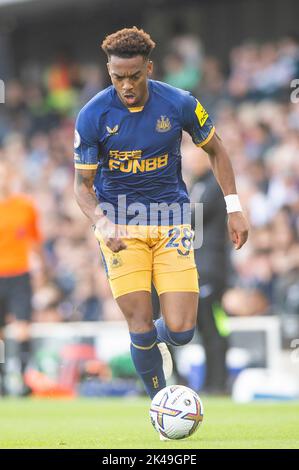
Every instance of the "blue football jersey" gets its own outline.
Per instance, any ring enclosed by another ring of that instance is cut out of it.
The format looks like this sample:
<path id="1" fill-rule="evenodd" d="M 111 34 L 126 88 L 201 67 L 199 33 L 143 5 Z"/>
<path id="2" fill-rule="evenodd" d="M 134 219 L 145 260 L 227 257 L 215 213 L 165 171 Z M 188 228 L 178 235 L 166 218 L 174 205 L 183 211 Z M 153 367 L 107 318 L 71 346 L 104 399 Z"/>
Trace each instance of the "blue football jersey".
<path id="1" fill-rule="evenodd" d="M 143 107 L 127 108 L 120 100 L 114 87 L 110 86 L 99 93 L 84 106 L 77 117 L 75 135 L 75 169 L 97 169 L 94 186 L 97 197 L 104 209 L 109 206 L 114 207 L 117 223 L 128 223 L 139 212 L 139 207 L 150 209 L 151 206 L 163 203 L 168 205 L 175 204 L 181 207 L 189 203 L 188 193 L 181 172 L 181 156 L 180 149 L 183 129 L 188 132 L 197 146 L 203 146 L 212 138 L 215 128 L 207 112 L 195 97 L 188 92 L 158 81 L 148 80 L 149 98 Z M 151 223 L 148 210 L 145 223 Z"/>

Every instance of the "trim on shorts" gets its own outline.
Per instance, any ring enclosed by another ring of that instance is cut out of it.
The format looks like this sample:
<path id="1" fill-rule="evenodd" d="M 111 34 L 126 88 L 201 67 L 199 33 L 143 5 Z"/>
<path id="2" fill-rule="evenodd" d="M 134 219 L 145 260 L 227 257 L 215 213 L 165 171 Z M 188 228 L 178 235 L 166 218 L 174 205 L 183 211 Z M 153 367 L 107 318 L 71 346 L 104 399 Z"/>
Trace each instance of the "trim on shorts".
<path id="1" fill-rule="evenodd" d="M 199 294 L 200 289 L 198 288 L 197 290 L 193 289 L 168 289 L 158 292 L 157 290 L 158 295 L 161 295 L 168 292 L 182 293 L 187 292 L 193 292 Z"/>
<path id="2" fill-rule="evenodd" d="M 151 293 L 151 289 L 149 289 L 145 287 L 141 288 L 138 288 L 134 289 L 134 288 L 122 291 L 122 292 L 117 294 L 117 296 L 115 296 L 113 295 L 115 300 L 116 299 L 119 298 L 119 297 L 130 293 L 144 291 Z M 113 291 L 111 287 L 112 292 L 113 294 Z"/>

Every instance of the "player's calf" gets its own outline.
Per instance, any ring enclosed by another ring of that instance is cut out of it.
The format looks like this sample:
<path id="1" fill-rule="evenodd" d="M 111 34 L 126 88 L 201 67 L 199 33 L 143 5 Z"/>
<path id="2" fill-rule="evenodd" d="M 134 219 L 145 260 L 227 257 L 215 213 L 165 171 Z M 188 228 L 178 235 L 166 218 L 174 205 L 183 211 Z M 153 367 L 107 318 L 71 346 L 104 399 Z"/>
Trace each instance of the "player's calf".
<path id="1" fill-rule="evenodd" d="M 134 333 L 130 332 L 131 342 L 131 351 L 132 359 L 139 377 L 142 379 L 147 393 L 151 398 L 160 390 L 166 386 L 163 370 L 163 363 L 161 354 L 157 344 L 157 332 L 155 327 L 152 330 L 145 333 Z"/>

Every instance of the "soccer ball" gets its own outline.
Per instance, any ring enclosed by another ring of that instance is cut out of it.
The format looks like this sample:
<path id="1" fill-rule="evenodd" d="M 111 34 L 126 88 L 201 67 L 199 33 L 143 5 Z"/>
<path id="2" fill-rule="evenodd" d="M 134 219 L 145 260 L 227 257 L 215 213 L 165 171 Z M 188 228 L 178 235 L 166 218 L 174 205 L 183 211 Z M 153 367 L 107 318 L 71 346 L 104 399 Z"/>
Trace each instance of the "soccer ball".
<path id="1" fill-rule="evenodd" d="M 182 439 L 191 436 L 197 430 L 203 419 L 203 405 L 198 395 L 191 389 L 187 387 L 178 385 L 173 385 L 164 388 L 157 393 L 152 400 L 150 411 L 151 422 L 156 430 L 165 437 L 169 439 Z"/>

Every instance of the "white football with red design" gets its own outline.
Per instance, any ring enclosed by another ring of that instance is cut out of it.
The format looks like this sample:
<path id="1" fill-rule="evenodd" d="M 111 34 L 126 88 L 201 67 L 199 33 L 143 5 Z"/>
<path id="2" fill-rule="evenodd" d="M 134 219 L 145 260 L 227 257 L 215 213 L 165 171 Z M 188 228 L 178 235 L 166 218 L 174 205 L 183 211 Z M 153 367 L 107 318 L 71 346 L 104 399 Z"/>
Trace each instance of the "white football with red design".
<path id="1" fill-rule="evenodd" d="M 179 385 L 173 385 L 164 388 L 158 392 L 152 400 L 150 410 L 150 415 L 151 421 L 155 429 L 166 438 L 171 439 L 182 439 L 191 436 L 197 430 L 203 419 L 203 406 L 200 398 L 193 390 L 187 387 Z"/>

